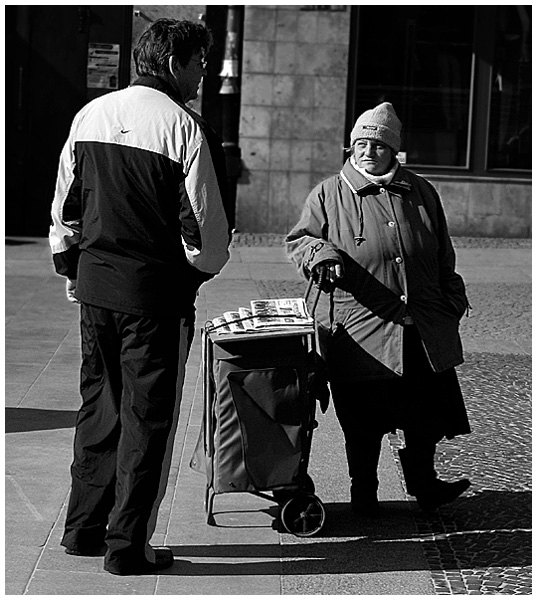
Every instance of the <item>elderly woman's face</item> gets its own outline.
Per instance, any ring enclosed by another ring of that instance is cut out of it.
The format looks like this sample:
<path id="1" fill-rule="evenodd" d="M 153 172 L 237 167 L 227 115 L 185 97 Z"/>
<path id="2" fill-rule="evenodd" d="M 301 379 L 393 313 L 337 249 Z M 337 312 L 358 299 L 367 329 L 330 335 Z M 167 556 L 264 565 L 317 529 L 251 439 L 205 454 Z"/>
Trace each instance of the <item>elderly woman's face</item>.
<path id="1" fill-rule="evenodd" d="M 373 175 L 382 175 L 388 172 L 391 166 L 393 153 L 390 147 L 376 140 L 364 139 L 358 139 L 354 145 L 354 155 L 357 165 Z"/>

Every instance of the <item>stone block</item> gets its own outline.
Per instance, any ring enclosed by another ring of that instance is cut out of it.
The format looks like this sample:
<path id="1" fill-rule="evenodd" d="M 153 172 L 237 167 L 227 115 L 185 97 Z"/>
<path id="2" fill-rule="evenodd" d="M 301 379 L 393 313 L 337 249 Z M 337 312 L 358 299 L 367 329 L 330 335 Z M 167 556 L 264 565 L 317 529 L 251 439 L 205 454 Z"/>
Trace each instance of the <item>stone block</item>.
<path id="1" fill-rule="evenodd" d="M 254 232 L 259 232 L 268 231 L 267 227 L 268 219 L 268 199 L 269 171 L 263 170 L 252 170 L 246 169 L 243 173 L 238 183 L 237 192 L 237 201 L 236 212 L 237 216 L 236 225 L 237 231 Z"/>
<path id="2" fill-rule="evenodd" d="M 298 19 L 297 33 L 296 42 L 302 42 L 311 43 L 317 39 L 318 13 L 313 11 L 307 11 L 305 12 L 300 12 Z"/>
<path id="3" fill-rule="evenodd" d="M 302 43 L 298 43 L 296 51 L 296 72 L 302 74 L 346 77 L 348 66 L 348 49 L 340 45 L 325 45 Z"/>
<path id="4" fill-rule="evenodd" d="M 295 99 L 295 78 L 291 75 L 275 75 L 273 79 L 273 102 L 275 106 L 293 106 Z"/>
<path id="5" fill-rule="evenodd" d="M 314 78 L 309 76 L 304 76 L 289 74 L 285 75 L 275 75 L 273 86 L 273 102 L 275 106 L 284 106 L 309 107 L 313 106 L 314 92 Z"/>
<path id="6" fill-rule="evenodd" d="M 278 9 L 276 19 L 276 40 L 283 41 L 295 41 L 296 39 L 298 27 L 298 20 L 299 14 L 297 11 L 279 10 Z"/>
<path id="7" fill-rule="evenodd" d="M 344 130 L 343 127 L 345 119 L 344 111 L 344 107 L 340 108 L 318 108 L 314 109 L 313 118 L 314 127 L 313 132 L 313 138 L 326 141 L 330 140 L 343 145 Z"/>
<path id="8" fill-rule="evenodd" d="M 270 143 L 270 170 L 285 171 L 289 170 L 291 159 L 291 140 L 272 140 Z"/>
<path id="9" fill-rule="evenodd" d="M 253 41 L 271 41 L 275 39 L 276 35 L 276 11 L 272 9 L 268 9 L 264 7 L 254 6 L 245 6 L 244 25 L 244 40 Z"/>
<path id="10" fill-rule="evenodd" d="M 243 63 L 242 65 L 243 73 L 273 73 L 275 64 L 275 43 L 268 41 L 244 41 L 243 46 Z"/>
<path id="11" fill-rule="evenodd" d="M 333 174 L 339 172 L 342 166 L 342 154 L 341 143 L 328 142 L 322 141 L 317 141 L 313 144 L 312 167 L 312 171 L 319 173 L 329 173 Z"/>
<path id="12" fill-rule="evenodd" d="M 284 107 L 280 108 L 274 108 L 271 113 L 270 132 L 270 138 L 287 139 L 291 138 L 291 130 L 294 116 L 293 115 L 293 109 L 288 107 Z"/>
<path id="13" fill-rule="evenodd" d="M 240 131 L 240 135 L 245 137 L 268 138 L 271 124 L 271 113 L 272 109 L 268 107 L 256 106 L 243 106 L 241 112 Z"/>
<path id="14" fill-rule="evenodd" d="M 483 183 L 473 183 L 469 188 L 469 213 L 477 216 L 481 215 L 485 216 L 494 215 L 499 215 L 501 212 L 501 199 L 500 188 L 496 185 L 487 182 Z"/>
<path id="15" fill-rule="evenodd" d="M 269 176 L 269 204 L 268 227 L 267 231 L 282 232 L 286 230 L 288 225 L 289 186 L 289 175 L 288 171 L 276 171 L 272 170 Z"/>
<path id="16" fill-rule="evenodd" d="M 290 167 L 291 171 L 300 171 L 309 172 L 311 167 L 312 147 L 312 142 L 308 140 L 304 141 L 300 140 L 292 140 L 290 148 Z"/>
<path id="17" fill-rule="evenodd" d="M 244 105 L 272 105 L 273 97 L 273 86 L 274 80 L 272 75 L 258 74 L 246 74 L 242 77 L 241 96 L 241 100 Z"/>
<path id="18" fill-rule="evenodd" d="M 445 211 L 451 214 L 467 214 L 469 203 L 469 186 L 468 182 L 436 182 L 430 179 L 430 181 L 436 189 L 439 194 Z"/>
<path id="19" fill-rule="evenodd" d="M 532 188 L 531 183 L 507 183 L 500 186 L 500 190 L 502 214 L 513 218 L 530 219 L 532 202 Z"/>
<path id="20" fill-rule="evenodd" d="M 289 229 L 297 222 L 299 218 L 306 199 L 311 190 L 310 187 L 310 179 L 311 177 L 309 172 L 295 173 L 297 172 L 291 172 L 289 182 L 289 198 L 288 217 Z"/>
<path id="21" fill-rule="evenodd" d="M 270 148 L 269 141 L 264 138 L 249 138 L 243 137 L 241 140 L 241 149 L 243 162 L 247 169 L 258 170 L 268 170 L 270 161 Z"/>
<path id="22" fill-rule="evenodd" d="M 341 111 L 345 110 L 346 103 L 347 85 L 346 78 L 327 76 L 318 76 L 313 79 L 314 83 L 314 106 L 319 108 L 326 107 L 334 108 L 339 107 Z"/>
<path id="23" fill-rule="evenodd" d="M 292 110 L 291 135 L 292 139 L 306 140 L 311 139 L 315 139 L 314 128 L 314 109 L 310 108 L 300 107 Z"/>
<path id="24" fill-rule="evenodd" d="M 280 75 L 298 73 L 301 71 L 297 71 L 297 60 L 296 56 L 297 48 L 297 44 L 293 42 L 280 42 L 276 44 L 274 54 L 274 71 Z"/>
<path id="25" fill-rule="evenodd" d="M 330 12 L 326 13 L 319 13 L 317 29 L 315 40 L 319 43 L 324 44 L 330 44 L 347 45 L 349 38 L 350 20 L 348 12 Z"/>
<path id="26" fill-rule="evenodd" d="M 298 75 L 294 77 L 294 105 L 302 107 L 314 107 L 315 77 Z"/>

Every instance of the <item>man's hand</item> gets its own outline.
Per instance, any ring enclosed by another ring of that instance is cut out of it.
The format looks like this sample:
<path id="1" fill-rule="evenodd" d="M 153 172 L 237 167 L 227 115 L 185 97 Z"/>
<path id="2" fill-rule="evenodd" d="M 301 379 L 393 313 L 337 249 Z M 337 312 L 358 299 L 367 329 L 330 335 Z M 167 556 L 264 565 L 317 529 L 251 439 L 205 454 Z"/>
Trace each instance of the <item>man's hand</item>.
<path id="1" fill-rule="evenodd" d="M 75 296 L 76 288 L 76 280 L 67 279 L 66 286 L 66 293 L 68 301 L 74 303 L 79 303 Z"/>

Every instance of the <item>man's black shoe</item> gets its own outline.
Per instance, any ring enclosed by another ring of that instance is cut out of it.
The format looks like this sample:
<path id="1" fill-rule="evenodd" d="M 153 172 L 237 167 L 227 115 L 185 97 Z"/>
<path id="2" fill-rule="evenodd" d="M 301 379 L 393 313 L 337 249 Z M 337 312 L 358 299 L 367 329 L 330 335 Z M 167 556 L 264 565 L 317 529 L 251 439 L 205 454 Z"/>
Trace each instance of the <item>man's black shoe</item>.
<path id="1" fill-rule="evenodd" d="M 108 547 L 104 544 L 100 546 L 78 548 L 76 549 L 69 548 L 65 547 L 65 553 L 69 555 L 79 556 L 86 557 L 91 557 L 104 556 Z"/>
<path id="2" fill-rule="evenodd" d="M 155 548 L 155 562 L 151 562 L 145 558 L 141 561 L 134 563 L 122 565 L 105 563 L 104 570 L 112 574 L 122 576 L 128 576 L 149 574 L 166 569 L 172 566 L 174 562 L 173 554 L 169 548 Z"/>
<path id="3" fill-rule="evenodd" d="M 442 505 L 452 502 L 470 487 L 471 483 L 468 479 L 463 479 L 453 482 L 447 482 L 437 479 L 428 489 L 416 494 L 416 500 L 419 506 L 423 511 L 428 512 L 434 511 Z"/>

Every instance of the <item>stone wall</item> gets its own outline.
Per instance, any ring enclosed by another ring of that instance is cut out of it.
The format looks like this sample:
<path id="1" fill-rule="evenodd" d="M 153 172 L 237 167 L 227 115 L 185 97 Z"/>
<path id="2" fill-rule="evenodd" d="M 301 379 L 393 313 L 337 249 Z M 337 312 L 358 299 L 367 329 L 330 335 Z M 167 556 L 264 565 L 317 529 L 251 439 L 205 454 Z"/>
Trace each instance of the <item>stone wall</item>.
<path id="1" fill-rule="evenodd" d="M 237 230 L 252 232 L 286 232 L 297 220 L 306 196 L 315 184 L 341 168 L 343 154 L 350 24 L 350 6 L 345 6 L 343 11 L 327 11 L 305 10 L 303 6 L 287 5 L 252 5 L 245 8 L 241 100 L 240 139 L 244 169 L 237 191 Z"/>
<path id="2" fill-rule="evenodd" d="M 530 238 L 532 234 L 532 190 L 530 182 L 521 180 L 481 179 L 462 180 L 457 178 L 428 175 L 425 177 L 433 184 L 440 194 L 445 210 L 451 235 L 458 236 L 515 238 Z"/>

